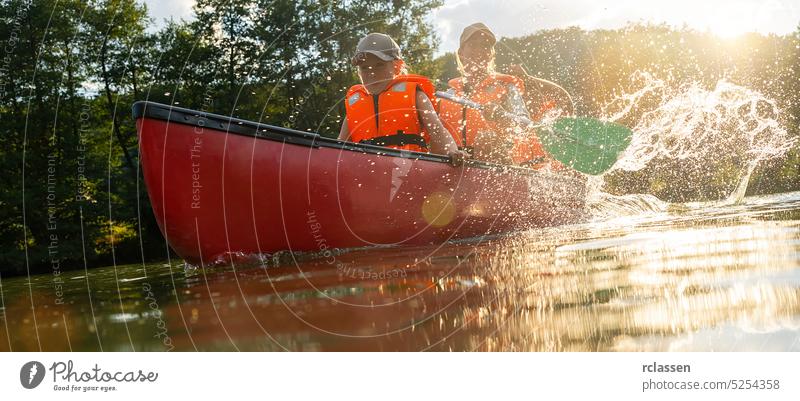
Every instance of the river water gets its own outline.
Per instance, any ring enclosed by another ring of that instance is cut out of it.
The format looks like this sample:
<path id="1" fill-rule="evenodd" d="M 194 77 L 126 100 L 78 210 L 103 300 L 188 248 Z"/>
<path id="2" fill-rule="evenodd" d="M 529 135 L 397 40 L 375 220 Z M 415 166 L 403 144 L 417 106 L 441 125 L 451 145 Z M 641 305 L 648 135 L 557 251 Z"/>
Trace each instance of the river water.
<path id="1" fill-rule="evenodd" d="M 595 207 L 595 220 L 577 225 L 538 229 L 508 235 L 427 247 L 375 248 L 336 253 L 334 261 L 313 255 L 278 255 L 248 264 L 197 269 L 175 260 L 149 265 L 112 266 L 64 273 L 2 279 L 2 322 L 0 326 L 0 350 L 96 351 L 207 350 L 398 350 L 631 351 L 635 350 L 800 351 L 800 192 L 745 198 L 740 202 L 668 205 L 646 197 L 609 199 Z"/>

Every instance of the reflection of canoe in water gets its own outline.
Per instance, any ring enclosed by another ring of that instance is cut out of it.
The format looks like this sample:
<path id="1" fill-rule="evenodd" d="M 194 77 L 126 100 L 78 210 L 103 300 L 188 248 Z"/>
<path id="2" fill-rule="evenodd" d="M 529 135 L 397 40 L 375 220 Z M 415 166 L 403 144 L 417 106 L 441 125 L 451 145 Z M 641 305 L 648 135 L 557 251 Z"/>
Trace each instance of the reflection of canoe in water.
<path id="1" fill-rule="evenodd" d="M 182 257 L 193 263 L 210 261 L 229 253 L 270 253 L 281 250 L 304 251 L 323 251 L 327 249 L 376 245 L 417 245 L 512 231 L 533 227 L 574 222 L 584 216 L 585 180 L 571 175 L 469 162 L 464 167 L 451 167 L 446 157 L 336 141 L 309 133 L 149 102 L 138 102 L 134 105 L 144 177 L 156 219 L 170 246 Z"/>

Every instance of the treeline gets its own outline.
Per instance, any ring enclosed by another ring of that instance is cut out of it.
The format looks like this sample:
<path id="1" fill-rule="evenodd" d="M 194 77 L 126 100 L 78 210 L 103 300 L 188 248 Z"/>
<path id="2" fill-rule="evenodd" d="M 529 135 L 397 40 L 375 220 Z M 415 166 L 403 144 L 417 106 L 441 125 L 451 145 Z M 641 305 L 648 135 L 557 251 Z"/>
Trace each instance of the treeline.
<path id="1" fill-rule="evenodd" d="M 442 3 L 438 0 L 348 1 L 198 0 L 192 21 L 170 21 L 157 28 L 141 2 L 126 0 L 0 0 L 0 39 L 4 40 L 0 50 L 0 157 L 3 190 L 0 194 L 0 273 L 6 274 L 70 269 L 165 258 L 168 250 L 153 218 L 139 170 L 136 131 L 129 111 L 134 100 L 151 100 L 336 136 L 344 111 L 341 101 L 347 88 L 358 80 L 349 58 L 359 38 L 371 31 L 387 32 L 400 43 L 411 71 L 436 78 L 440 86 L 457 74 L 452 53 L 434 59 L 438 42 L 428 15 Z M 633 26 L 622 30 L 585 31 L 575 28 L 544 31 L 528 37 L 501 40 L 498 46 L 499 70 L 512 63 L 523 64 L 531 73 L 562 84 L 573 96 L 580 114 L 596 115 L 607 101 L 626 89 L 634 72 L 645 70 L 660 74 L 669 71 L 671 82 L 697 80 L 712 86 L 722 76 L 775 98 L 785 111 L 786 125 L 797 138 L 800 53 L 797 34 L 785 36 L 750 35 L 738 41 L 736 47 L 711 35 L 659 26 Z M 755 192 L 776 192 L 799 189 L 797 148 L 786 157 L 761 166 L 753 179 Z M 657 171 L 621 174 L 608 180 L 614 192 L 652 192 L 666 199 L 683 199 L 696 194 L 663 184 L 672 178 Z M 726 179 L 716 178 L 721 188 Z"/>

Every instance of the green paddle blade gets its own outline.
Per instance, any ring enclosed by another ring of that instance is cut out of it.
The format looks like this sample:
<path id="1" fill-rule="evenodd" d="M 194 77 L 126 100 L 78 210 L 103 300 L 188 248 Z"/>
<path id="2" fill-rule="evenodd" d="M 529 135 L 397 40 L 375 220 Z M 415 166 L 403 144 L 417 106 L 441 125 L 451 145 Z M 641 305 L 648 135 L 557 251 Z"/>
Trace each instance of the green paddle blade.
<path id="1" fill-rule="evenodd" d="M 565 117 L 559 119 L 551 126 L 537 129 L 537 134 L 545 150 L 556 160 L 578 171 L 592 175 L 599 175 L 611 168 L 623 151 L 627 148 L 631 141 L 632 131 L 628 128 L 618 124 L 585 117 Z"/>

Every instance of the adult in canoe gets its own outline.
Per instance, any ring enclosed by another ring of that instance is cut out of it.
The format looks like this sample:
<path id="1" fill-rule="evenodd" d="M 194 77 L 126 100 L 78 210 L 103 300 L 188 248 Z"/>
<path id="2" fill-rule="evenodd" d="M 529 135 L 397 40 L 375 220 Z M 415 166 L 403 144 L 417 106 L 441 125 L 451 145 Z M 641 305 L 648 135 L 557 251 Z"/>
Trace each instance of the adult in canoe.
<path id="1" fill-rule="evenodd" d="M 387 35 L 379 33 L 370 33 L 359 41 L 352 63 L 357 67 L 361 83 L 350 88 L 345 98 L 346 118 L 341 127 L 339 139 L 406 150 L 443 154 L 451 157 L 453 164 L 460 164 L 466 154 L 459 149 L 447 130 L 442 124 L 434 107 L 435 101 L 435 88 L 431 81 L 423 76 L 407 74 L 400 48 L 394 40 Z"/>
<path id="2" fill-rule="evenodd" d="M 572 114 L 572 102 L 567 92 L 552 82 L 528 76 L 518 66 L 514 71 L 517 76 L 497 73 L 495 69 L 495 51 L 496 37 L 484 23 L 476 23 L 466 27 L 461 34 L 457 58 L 459 69 L 462 76 L 449 81 L 449 94 L 480 104 L 482 109 L 478 110 L 443 99 L 440 106 L 440 118 L 445 122 L 458 146 L 473 154 L 476 159 L 506 164 L 515 164 L 539 167 L 550 164 L 534 132 L 519 133 L 528 130 L 525 126 L 503 116 L 506 112 L 538 121 L 550 110 L 560 108 L 567 114 Z M 526 93 L 526 84 L 531 84 L 531 94 Z"/>

